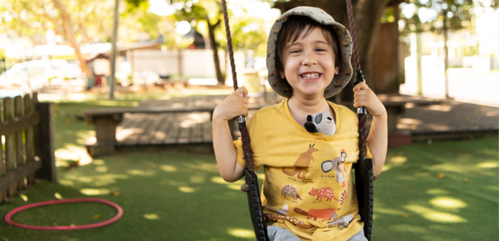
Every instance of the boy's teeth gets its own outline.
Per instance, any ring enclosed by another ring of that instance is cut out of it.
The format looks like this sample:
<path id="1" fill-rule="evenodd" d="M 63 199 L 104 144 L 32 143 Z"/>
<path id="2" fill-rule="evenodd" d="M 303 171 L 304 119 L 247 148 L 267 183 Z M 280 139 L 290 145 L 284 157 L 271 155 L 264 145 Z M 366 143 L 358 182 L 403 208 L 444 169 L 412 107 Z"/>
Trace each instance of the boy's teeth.
<path id="1" fill-rule="evenodd" d="M 313 78 L 317 78 L 319 77 L 319 73 L 311 73 L 307 74 L 302 74 L 301 76 L 305 79 Z"/>

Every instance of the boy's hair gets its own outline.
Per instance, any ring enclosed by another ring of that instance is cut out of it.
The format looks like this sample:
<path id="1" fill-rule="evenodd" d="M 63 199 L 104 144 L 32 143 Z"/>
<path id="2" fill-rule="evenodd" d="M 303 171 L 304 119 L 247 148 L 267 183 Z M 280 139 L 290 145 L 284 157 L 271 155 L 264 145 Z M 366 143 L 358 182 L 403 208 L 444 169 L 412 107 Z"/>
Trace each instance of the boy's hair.
<path id="1" fill-rule="evenodd" d="M 282 53 L 285 48 L 287 43 L 291 41 L 293 43 L 297 41 L 302 32 L 305 31 L 304 38 L 313 30 L 318 27 L 320 28 L 327 42 L 332 48 L 335 59 L 335 67 L 340 66 L 341 59 L 340 50 L 338 40 L 335 32 L 330 25 L 323 25 L 315 21 L 308 17 L 302 16 L 290 16 L 284 24 L 283 22 L 282 28 L 279 32 L 277 43 L 277 52 L 276 65 L 277 71 L 284 71 L 284 67 L 282 61 Z"/>

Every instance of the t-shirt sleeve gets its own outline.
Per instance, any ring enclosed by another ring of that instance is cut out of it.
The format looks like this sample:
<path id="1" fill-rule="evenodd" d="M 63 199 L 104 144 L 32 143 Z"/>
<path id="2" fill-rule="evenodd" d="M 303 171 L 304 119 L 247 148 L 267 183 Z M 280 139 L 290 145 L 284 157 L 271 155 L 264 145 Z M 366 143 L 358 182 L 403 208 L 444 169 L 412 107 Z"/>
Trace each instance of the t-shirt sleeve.
<path id="1" fill-rule="evenodd" d="M 368 144 L 367 143 L 366 150 L 367 148 L 366 158 L 368 159 L 372 159 L 373 157 Z"/>
<path id="2" fill-rule="evenodd" d="M 268 142 L 263 124 L 260 120 L 261 118 L 257 112 L 253 116 L 247 123 L 246 126 L 249 134 L 253 160 L 255 170 L 259 170 L 260 166 L 264 164 L 264 156 L 266 155 L 267 151 Z M 246 161 L 244 157 L 243 143 L 241 137 L 238 140 L 234 141 L 237 153 L 237 161 L 242 167 L 246 167 Z"/>

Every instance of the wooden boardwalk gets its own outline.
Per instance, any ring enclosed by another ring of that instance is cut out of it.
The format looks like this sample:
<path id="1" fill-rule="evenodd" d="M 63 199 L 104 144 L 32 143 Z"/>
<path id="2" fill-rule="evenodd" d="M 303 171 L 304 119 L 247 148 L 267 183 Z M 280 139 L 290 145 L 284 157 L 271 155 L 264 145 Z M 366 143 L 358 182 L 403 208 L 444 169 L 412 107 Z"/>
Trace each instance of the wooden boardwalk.
<path id="1" fill-rule="evenodd" d="M 144 114 L 140 113 L 132 114 L 128 113 L 124 115 L 123 121 L 116 127 L 116 134 L 117 146 L 121 147 L 132 146 L 166 145 L 179 144 L 195 144 L 212 143 L 212 135 L 211 118 L 210 113 L 204 112 L 191 112 L 189 113 L 178 113 Z M 226 95 L 212 95 L 208 96 L 197 96 L 181 98 L 177 98 L 169 100 L 152 100 L 142 101 L 138 107 L 158 107 L 166 106 L 174 108 L 182 108 L 195 106 L 200 107 L 212 107 L 213 109 L 227 97 Z M 268 92 L 266 97 L 250 98 L 250 106 L 259 106 L 278 103 L 282 99 L 272 92 Z"/>
<path id="2" fill-rule="evenodd" d="M 400 116 L 396 125 L 398 130 L 410 132 L 414 140 L 425 140 L 429 138 L 462 138 L 474 133 L 497 133 L 498 127 L 499 108 L 452 101 L 446 101 L 445 103 L 420 106 L 407 104 L 404 112 Z M 193 144 L 212 143 L 211 114 L 207 112 L 189 112 L 191 113 L 151 114 L 125 114 L 123 120 L 116 130 L 117 145 L 122 147 L 133 146 L 168 145 L 177 144 Z M 200 106 L 215 108 L 227 96 L 213 95 L 211 96 L 199 96 L 173 99 L 169 100 L 150 100 L 141 102 L 139 107 L 169 106 L 181 108 L 185 107 Z M 282 99 L 273 92 L 268 92 L 267 102 L 262 98 L 250 99 L 250 106 L 269 105 L 277 103 Z M 254 113 L 250 110 L 250 116 Z"/>

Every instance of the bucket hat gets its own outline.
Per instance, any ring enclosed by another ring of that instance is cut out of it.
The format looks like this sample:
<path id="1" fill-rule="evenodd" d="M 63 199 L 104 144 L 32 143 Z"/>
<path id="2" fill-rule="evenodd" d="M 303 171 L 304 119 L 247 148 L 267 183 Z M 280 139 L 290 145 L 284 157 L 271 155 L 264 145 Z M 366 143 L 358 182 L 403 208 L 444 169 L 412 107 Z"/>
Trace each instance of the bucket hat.
<path id="1" fill-rule="evenodd" d="M 287 82 L 287 80 L 281 78 L 276 68 L 277 48 L 277 43 L 279 32 L 284 24 L 290 16 L 303 16 L 308 17 L 317 22 L 323 25 L 330 25 L 333 29 L 332 34 L 336 34 L 339 42 L 339 54 L 341 57 L 339 74 L 335 75 L 329 86 L 327 86 L 324 92 L 325 99 L 331 97 L 338 93 L 347 85 L 351 78 L 353 69 L 351 64 L 352 46 L 352 40 L 349 31 L 341 24 L 337 22 L 321 8 L 300 6 L 289 10 L 283 14 L 276 20 L 271 29 L 269 34 L 267 46 L 267 57 L 268 79 L 270 85 L 276 93 L 284 97 L 290 97 L 292 93 L 292 88 Z"/>

